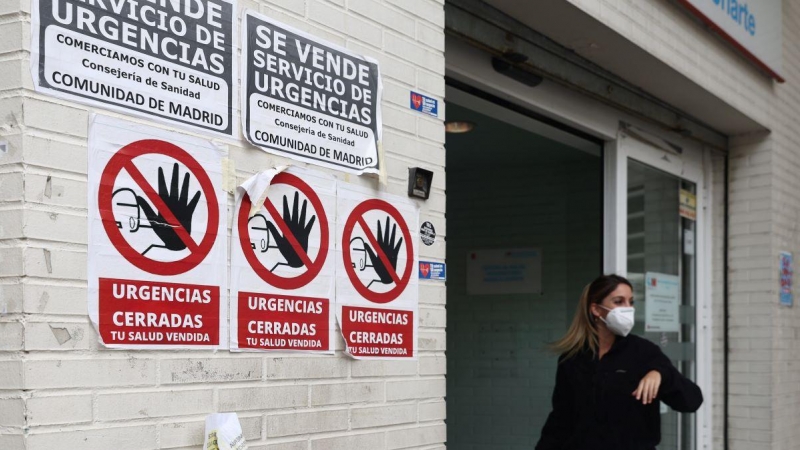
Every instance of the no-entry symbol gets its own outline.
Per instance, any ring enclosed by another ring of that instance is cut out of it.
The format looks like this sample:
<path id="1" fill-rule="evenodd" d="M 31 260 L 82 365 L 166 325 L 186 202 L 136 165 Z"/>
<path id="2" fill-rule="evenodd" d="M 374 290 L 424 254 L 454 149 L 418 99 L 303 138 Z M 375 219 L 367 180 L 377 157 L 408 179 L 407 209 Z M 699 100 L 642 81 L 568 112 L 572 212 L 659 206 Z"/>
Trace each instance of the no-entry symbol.
<path id="1" fill-rule="evenodd" d="M 155 139 L 146 139 L 133 142 L 123 147 L 113 155 L 105 167 L 100 179 L 98 195 L 98 207 L 103 226 L 112 244 L 125 259 L 138 268 L 151 274 L 168 276 L 185 273 L 199 265 L 213 248 L 218 233 L 219 217 L 218 203 L 213 184 L 202 166 L 186 151 L 172 143 Z M 115 205 L 125 204 L 138 212 L 127 219 L 133 231 L 137 230 L 143 222 L 148 222 L 158 240 L 143 250 L 135 248 L 122 233 L 122 221 L 115 217 Z M 144 175 L 154 176 L 148 171 L 140 171 L 140 161 L 158 155 L 174 160 L 171 171 L 171 183 L 167 185 L 167 176 L 164 172 L 165 167 L 158 167 L 158 193 Z M 188 250 L 188 255 L 175 261 L 157 259 L 148 255 L 154 246 L 173 252 Z M 123 170 L 131 177 L 133 184 L 120 189 L 114 189 Z M 204 218 L 194 212 L 202 198 L 208 212 Z M 190 195 L 190 180 L 193 176 L 201 188 Z M 131 199 L 127 204 L 115 200 L 115 196 L 129 194 Z M 193 230 L 202 230 L 203 235 L 198 241 L 191 235 Z M 189 171 L 183 173 L 183 182 L 180 184 L 180 165 Z M 194 223 L 205 219 L 204 224 Z M 139 217 L 143 211 L 145 218 Z"/>
<path id="2" fill-rule="evenodd" d="M 297 289 L 307 285 L 320 273 L 327 257 L 329 246 L 329 231 L 328 219 L 320 198 L 309 185 L 297 176 L 284 172 L 275 176 L 271 183 L 271 189 L 279 185 L 290 187 L 282 197 L 282 214 L 268 196 L 264 202 L 267 215 L 258 214 L 248 219 L 248 214 L 251 208 L 251 200 L 247 194 L 243 196 L 238 214 L 238 231 L 240 244 L 244 255 L 249 264 L 262 280 L 275 287 L 286 290 Z M 265 265 L 256 253 L 266 253 L 271 249 L 277 249 L 281 256 L 281 262 Z M 250 232 L 255 229 L 263 231 L 265 236 L 257 246 Z M 295 269 L 299 274 L 276 273 L 276 269 L 283 266 Z M 319 248 L 316 255 L 309 255 L 309 248 Z M 318 233 L 311 233 L 316 228 L 320 229 Z"/>
<path id="3" fill-rule="evenodd" d="M 346 220 L 341 245 L 347 251 L 343 251 L 344 267 L 350 281 L 357 292 L 364 298 L 374 303 L 388 303 L 399 297 L 408 285 L 414 264 L 412 240 L 408 225 L 399 211 L 389 203 L 380 199 L 368 199 L 357 205 Z M 378 278 L 363 282 L 357 271 L 365 271 L 367 264 L 371 266 Z M 359 243 L 363 245 L 364 258 L 356 265 L 352 257 L 353 246 Z M 366 215 L 374 211 L 378 214 L 370 214 L 371 217 L 380 217 L 374 230 L 370 226 Z M 398 268 L 398 256 L 404 254 L 405 264 Z M 354 236 L 355 229 L 361 229 L 364 237 Z M 386 291 L 380 291 L 377 286 L 394 286 Z"/>

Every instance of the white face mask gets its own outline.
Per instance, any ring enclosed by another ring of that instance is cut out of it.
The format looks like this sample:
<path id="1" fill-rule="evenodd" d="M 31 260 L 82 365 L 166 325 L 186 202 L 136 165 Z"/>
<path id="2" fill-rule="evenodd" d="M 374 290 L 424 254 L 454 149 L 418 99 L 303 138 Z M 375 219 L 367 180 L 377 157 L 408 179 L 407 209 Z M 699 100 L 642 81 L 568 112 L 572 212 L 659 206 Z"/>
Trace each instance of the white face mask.
<path id="1" fill-rule="evenodd" d="M 600 307 L 609 311 L 609 312 L 604 320 L 601 316 L 600 318 L 607 326 L 610 331 L 616 335 L 624 337 L 628 335 L 632 329 L 635 321 L 634 316 L 635 308 L 631 307 L 618 307 L 610 309 L 598 304 Z"/>

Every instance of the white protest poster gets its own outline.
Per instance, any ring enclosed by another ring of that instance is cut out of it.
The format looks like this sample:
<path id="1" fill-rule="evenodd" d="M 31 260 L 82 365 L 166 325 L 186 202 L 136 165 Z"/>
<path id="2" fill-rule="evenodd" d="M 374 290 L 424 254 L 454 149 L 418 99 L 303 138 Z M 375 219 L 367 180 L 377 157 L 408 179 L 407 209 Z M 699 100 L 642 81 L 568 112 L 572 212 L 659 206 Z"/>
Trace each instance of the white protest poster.
<path id="1" fill-rule="evenodd" d="M 311 170 L 278 168 L 258 173 L 238 187 L 231 247 L 231 350 L 278 350 L 333 353 L 335 332 L 334 311 L 334 229 L 336 201 L 336 181 L 332 176 Z"/>
<path id="2" fill-rule="evenodd" d="M 467 295 L 530 294 L 540 294 L 542 290 L 542 255 L 540 250 L 535 248 L 510 248 L 506 249 L 482 249 L 471 251 L 467 254 Z"/>
<path id="3" fill-rule="evenodd" d="M 371 58 L 360 56 L 346 49 L 251 11 L 246 11 L 243 18 L 242 45 L 242 122 L 244 134 L 249 142 L 270 153 L 355 174 L 377 173 L 384 162 L 379 160 L 379 149 L 382 128 L 380 104 L 382 87 L 378 63 Z"/>
<path id="4" fill-rule="evenodd" d="M 346 346 L 346 352 L 357 359 L 408 359 L 417 357 L 418 323 L 418 234 L 419 206 L 409 199 L 351 185 L 340 183 L 337 189 L 337 229 L 336 233 L 337 257 L 336 276 L 337 316 Z"/>
<path id="5" fill-rule="evenodd" d="M 650 272 L 646 272 L 645 277 L 645 332 L 680 332 L 680 315 L 681 293 L 680 277 L 672 275 Z"/>
<path id="6" fill-rule="evenodd" d="M 222 151 L 209 141 L 94 114 L 90 120 L 88 182 L 89 228 L 88 245 L 88 294 L 89 314 L 103 344 L 111 348 L 174 349 L 204 349 L 226 347 L 226 194 L 222 189 Z"/>
<path id="7" fill-rule="evenodd" d="M 33 0 L 31 16 L 32 27 L 31 70 L 36 90 L 60 98 L 185 127 L 192 130 L 210 132 L 222 136 L 233 136 L 235 132 L 234 93 L 237 80 L 234 46 L 236 6 L 233 0 L 172 0 L 168 1 L 98 0 Z"/>

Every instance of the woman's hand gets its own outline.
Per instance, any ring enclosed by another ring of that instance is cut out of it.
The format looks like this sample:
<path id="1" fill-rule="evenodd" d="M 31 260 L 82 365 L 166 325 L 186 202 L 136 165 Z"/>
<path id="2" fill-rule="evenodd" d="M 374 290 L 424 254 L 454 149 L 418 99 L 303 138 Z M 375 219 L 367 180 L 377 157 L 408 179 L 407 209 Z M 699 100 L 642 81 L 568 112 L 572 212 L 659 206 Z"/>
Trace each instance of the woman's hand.
<path id="1" fill-rule="evenodd" d="M 651 370 L 641 380 L 637 388 L 632 394 L 637 400 L 641 400 L 644 405 L 650 404 L 654 400 L 658 393 L 662 379 L 661 374 L 655 370 Z"/>

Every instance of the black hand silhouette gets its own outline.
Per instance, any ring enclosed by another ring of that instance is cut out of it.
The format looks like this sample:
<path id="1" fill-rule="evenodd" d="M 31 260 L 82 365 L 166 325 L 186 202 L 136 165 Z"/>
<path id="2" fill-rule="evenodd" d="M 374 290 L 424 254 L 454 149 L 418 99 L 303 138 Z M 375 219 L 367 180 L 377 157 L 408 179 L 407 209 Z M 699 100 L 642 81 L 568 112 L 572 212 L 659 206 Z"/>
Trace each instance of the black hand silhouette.
<path id="1" fill-rule="evenodd" d="M 190 174 L 186 173 L 183 180 L 182 189 L 178 189 L 179 167 L 176 162 L 173 167 L 170 190 L 167 188 L 162 168 L 158 168 L 158 192 L 159 196 L 188 234 L 191 234 L 192 217 L 201 195 L 200 191 L 196 192 L 192 199 L 188 201 Z M 175 231 L 175 227 L 167 222 L 161 212 L 156 213 L 145 198 L 137 195 L 137 204 L 145 214 L 154 232 L 163 242 L 164 246 L 154 245 L 150 246 L 143 254 L 153 247 L 162 247 L 172 251 L 180 251 L 186 248 L 186 244 L 181 239 Z"/>
<path id="2" fill-rule="evenodd" d="M 377 240 L 379 245 L 389 262 L 393 271 L 396 270 L 397 260 L 398 254 L 404 238 L 400 237 L 395 246 L 395 238 L 397 225 L 393 223 L 390 237 L 389 230 L 389 216 L 387 216 L 385 224 L 385 231 L 382 232 L 380 221 L 377 224 L 378 233 Z M 389 270 L 384 264 L 380 257 L 376 253 L 369 245 L 364 245 L 373 267 L 379 278 L 381 283 L 386 284 L 390 284 L 394 282 Z"/>
<path id="3" fill-rule="evenodd" d="M 295 191 L 292 213 L 290 213 L 287 196 L 283 196 L 283 220 L 302 249 L 307 253 L 309 236 L 316 219 L 315 215 L 311 217 L 306 225 L 307 200 L 303 200 L 302 209 L 298 214 L 299 202 L 299 194 Z M 304 263 L 296 250 L 285 236 L 281 234 L 275 225 L 271 222 L 267 222 L 268 229 L 275 237 L 275 243 L 282 255 L 286 260 L 285 264 L 293 268 L 303 267 Z"/>

